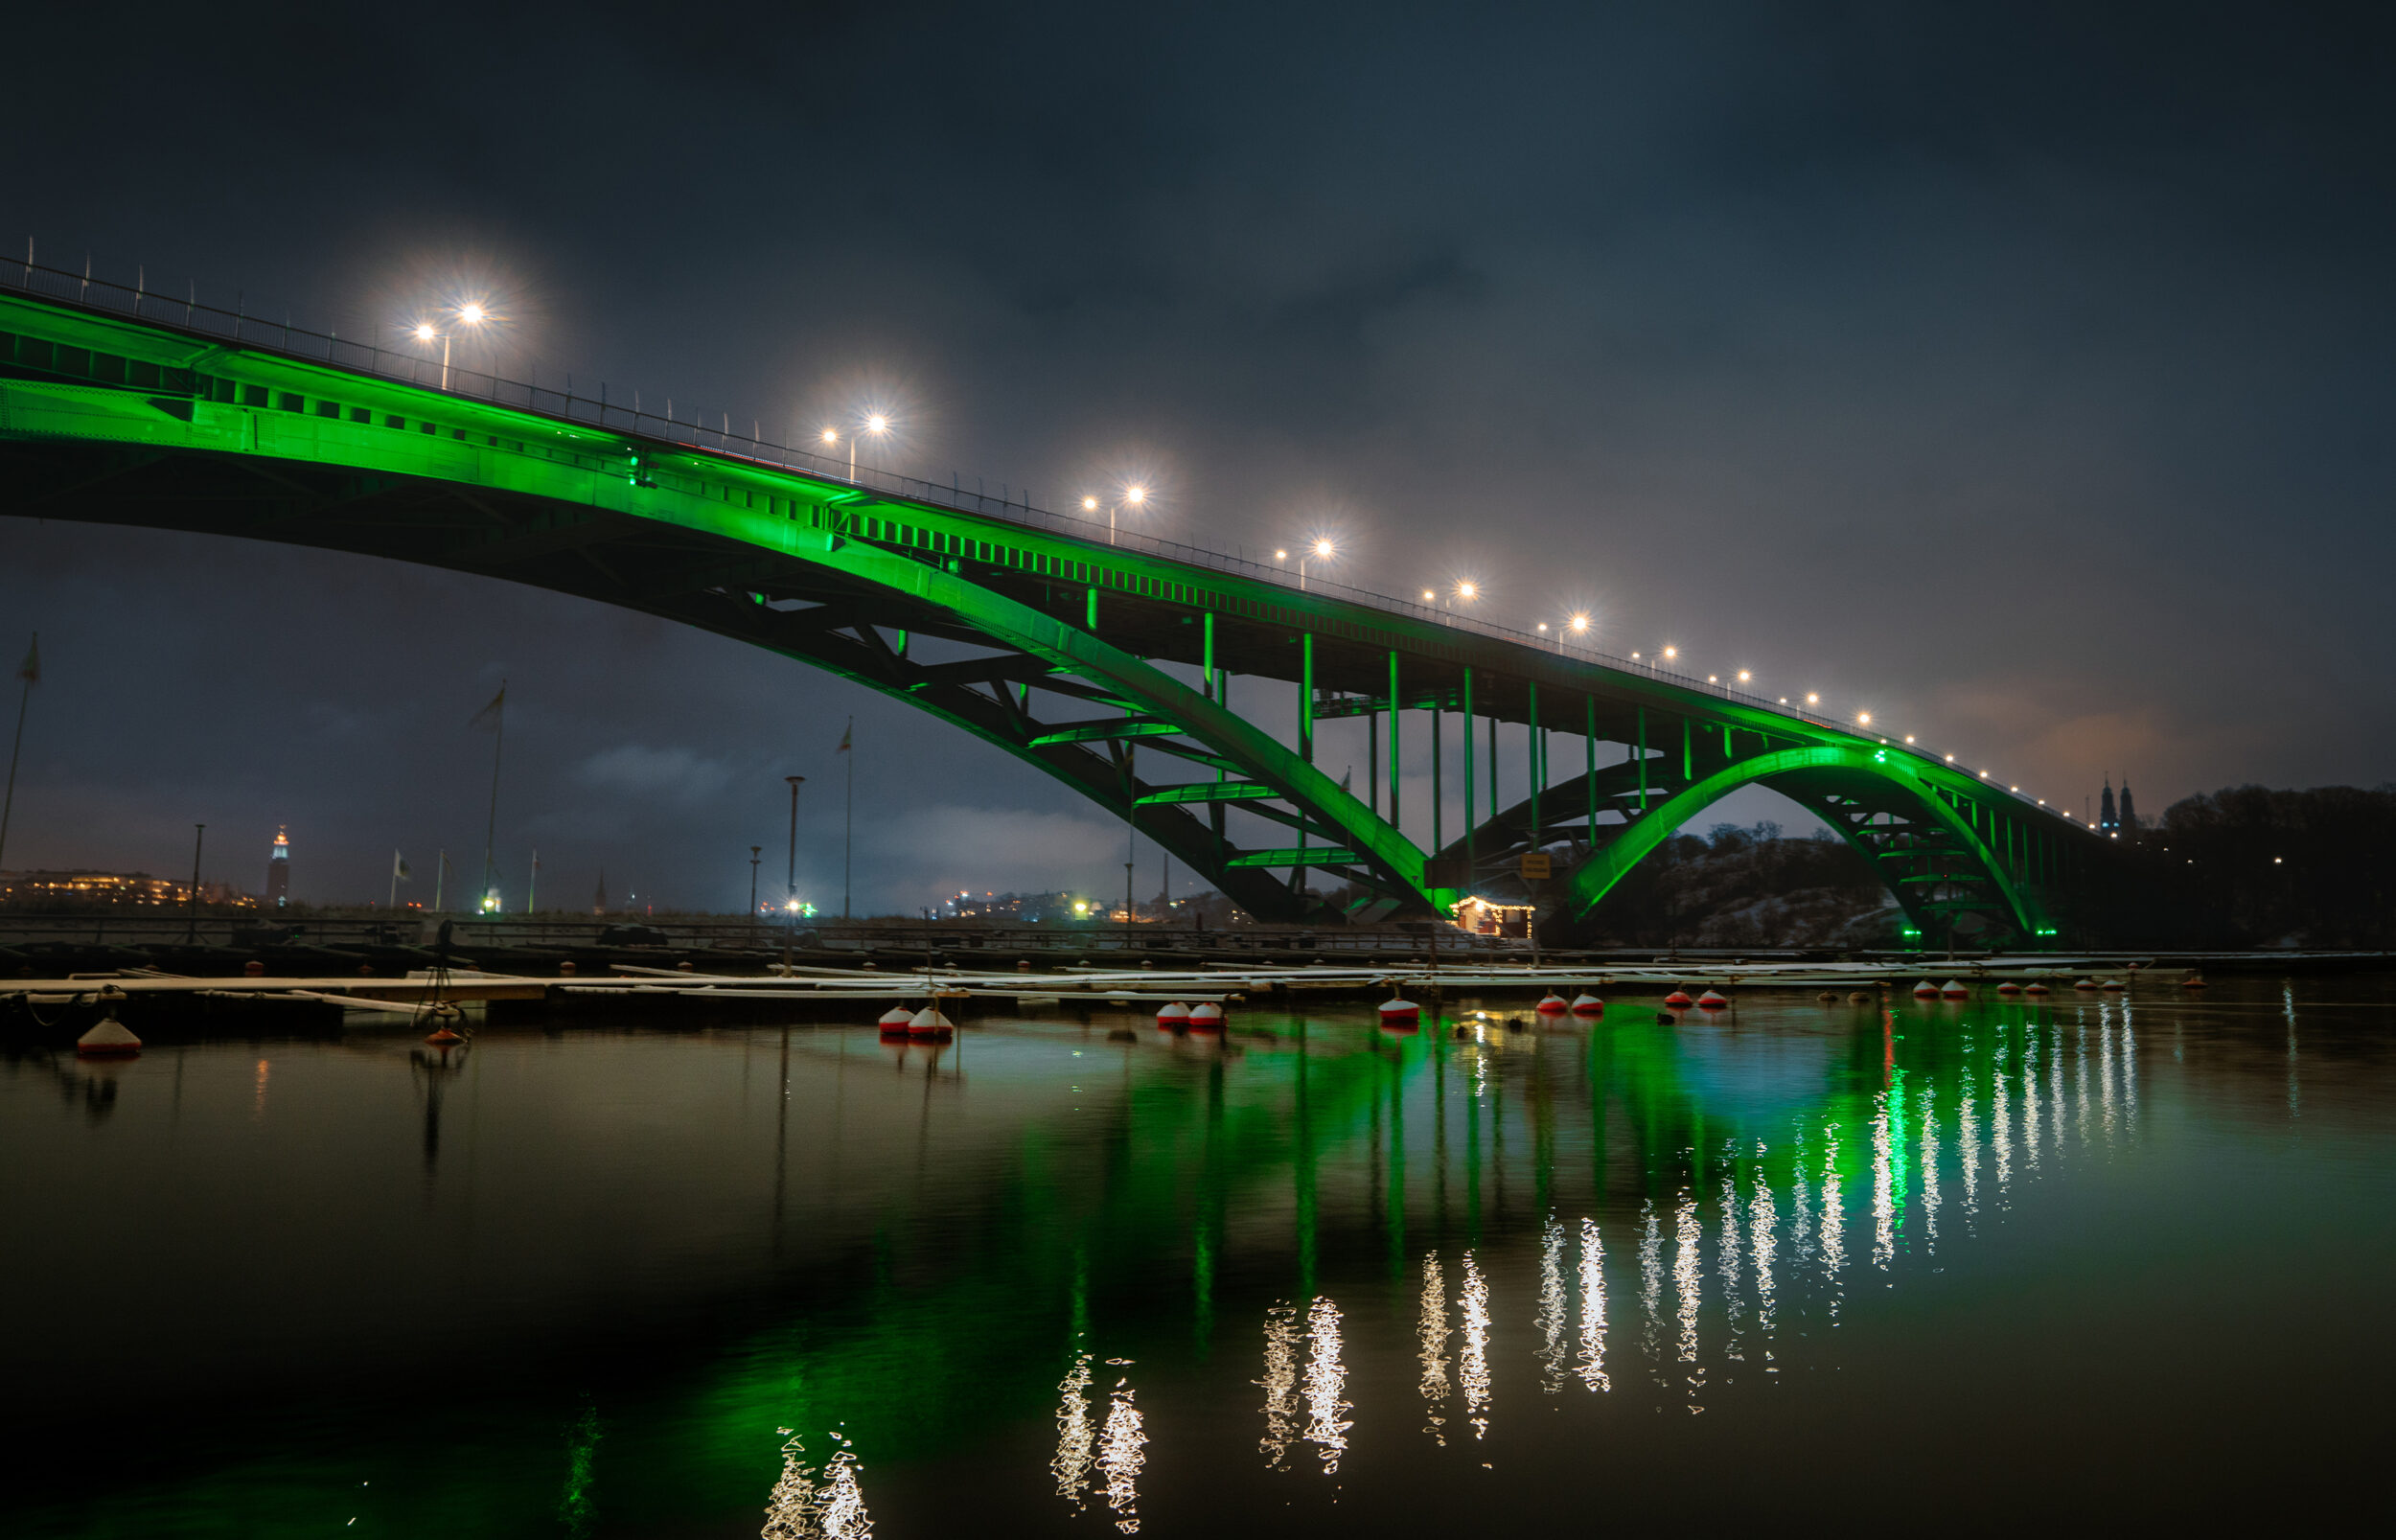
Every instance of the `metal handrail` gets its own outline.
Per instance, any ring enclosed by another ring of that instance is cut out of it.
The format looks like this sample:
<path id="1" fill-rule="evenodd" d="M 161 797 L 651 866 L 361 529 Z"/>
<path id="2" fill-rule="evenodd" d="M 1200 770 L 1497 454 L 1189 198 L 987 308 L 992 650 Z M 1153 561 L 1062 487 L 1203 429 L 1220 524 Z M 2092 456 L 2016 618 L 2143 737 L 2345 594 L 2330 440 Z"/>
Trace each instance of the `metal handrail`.
<path id="1" fill-rule="evenodd" d="M 30 247 L 25 262 L 0 264 L 0 282 L 28 293 L 307 361 L 371 375 L 458 398 L 482 401 L 573 424 L 627 433 L 845 485 L 866 487 L 932 506 L 1115 546 L 1311 594 L 1325 594 L 1382 612 L 1413 618 L 1638 676 L 1829 730 L 1877 738 L 1834 718 L 1584 646 L 1574 645 L 1421 602 L 1396 598 L 1318 576 L 1302 579 L 1282 566 L 1135 531 L 1108 530 L 1092 519 L 985 494 L 870 468 L 856 471 L 818 453 L 734 432 L 726 412 L 720 429 L 664 415 L 616 402 L 573 394 L 538 385 L 409 353 L 248 314 L 199 304 L 194 287 L 186 299 L 62 269 L 34 262 Z M 1926 748 L 1880 736 L 1880 744 L 1935 764 L 1953 762 Z M 2078 821 L 2018 792 L 2002 793 L 2082 829 Z"/>

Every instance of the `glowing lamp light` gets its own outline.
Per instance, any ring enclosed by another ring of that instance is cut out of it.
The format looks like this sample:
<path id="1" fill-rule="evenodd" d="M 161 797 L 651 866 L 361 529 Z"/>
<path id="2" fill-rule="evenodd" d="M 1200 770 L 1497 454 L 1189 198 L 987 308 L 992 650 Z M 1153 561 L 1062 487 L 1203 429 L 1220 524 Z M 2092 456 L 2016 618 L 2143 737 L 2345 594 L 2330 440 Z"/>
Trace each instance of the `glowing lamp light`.
<path id="1" fill-rule="evenodd" d="M 486 313 L 482 307 L 476 304 L 469 304 L 461 308 L 459 314 L 461 319 L 470 325 L 480 325 L 486 318 Z"/>
<path id="2" fill-rule="evenodd" d="M 1478 591 L 1476 584 L 1470 581 L 1463 581 L 1459 584 L 1457 591 L 1460 598 L 1468 601 L 1475 599 Z"/>
<path id="3" fill-rule="evenodd" d="M 825 427 L 819 435 L 820 441 L 826 444 L 834 444 L 838 442 L 839 435 L 836 429 L 831 427 Z"/>
<path id="4" fill-rule="evenodd" d="M 1333 543 L 1326 539 L 1319 539 L 1314 543 L 1314 555 L 1320 558 L 1326 558 L 1332 555 L 1334 551 Z"/>
<path id="5" fill-rule="evenodd" d="M 1676 647 L 1669 646 L 1663 650 L 1661 656 L 1667 660 L 1676 659 L 1677 654 Z"/>
<path id="6" fill-rule="evenodd" d="M 1422 592 L 1422 599 L 1426 602 L 1434 601 L 1436 596 L 1434 590 L 1426 588 Z"/>
<path id="7" fill-rule="evenodd" d="M 1712 684 L 1718 682 L 1716 676 L 1710 674 L 1707 678 L 1707 683 Z"/>
<path id="8" fill-rule="evenodd" d="M 1125 501 L 1134 506 L 1143 505 L 1148 491 L 1143 485 L 1134 484 L 1126 489 Z"/>
<path id="9" fill-rule="evenodd" d="M 1277 549 L 1274 554 L 1274 559 L 1278 562 L 1286 560 L 1288 554 L 1285 549 Z"/>
<path id="10" fill-rule="evenodd" d="M 1577 632 L 1584 632 L 1588 630 L 1590 623 L 1590 617 L 1585 613 L 1577 613 L 1571 619 L 1570 624 L 1573 631 Z"/>
<path id="11" fill-rule="evenodd" d="M 1946 762 L 1951 764 L 1955 758 L 1954 754 L 1950 753 L 1945 756 Z"/>
<path id="12" fill-rule="evenodd" d="M 1907 735 L 1904 740 L 1907 745 L 1913 745 L 1915 741 L 1914 735 Z"/>
<path id="13" fill-rule="evenodd" d="M 429 323 L 421 323 L 415 328 L 414 334 L 420 340 L 428 341 L 433 339 L 437 333 Z"/>
<path id="14" fill-rule="evenodd" d="M 1548 631 L 1548 625 L 1544 622 L 1538 622 L 1536 628 L 1537 632 L 1544 633 Z"/>
<path id="15" fill-rule="evenodd" d="M 1749 682 L 1751 678 L 1750 671 L 1742 670 L 1738 673 L 1737 678 L 1738 681 L 1743 683 Z"/>
<path id="16" fill-rule="evenodd" d="M 1085 495 L 1082 500 L 1082 507 L 1087 512 L 1095 512 L 1099 505 L 1097 498 L 1094 495 Z"/>
<path id="17" fill-rule="evenodd" d="M 889 426 L 889 421 L 886 414 L 876 413 L 869 415 L 865 421 L 867 430 L 878 435 L 887 432 Z"/>
<path id="18" fill-rule="evenodd" d="M 1818 693 L 1809 692 L 1806 697 L 1806 702 L 1809 705 L 1818 704 L 1820 699 Z"/>
<path id="19" fill-rule="evenodd" d="M 795 914 L 798 912 L 801 907 L 800 902 L 795 899 L 787 901 L 785 908 L 788 911 Z"/>
<path id="20" fill-rule="evenodd" d="M 1858 713 L 1857 720 L 1858 724 L 1862 725 L 1869 725 L 1872 720 L 1870 715 L 1867 711 L 1866 713 Z"/>

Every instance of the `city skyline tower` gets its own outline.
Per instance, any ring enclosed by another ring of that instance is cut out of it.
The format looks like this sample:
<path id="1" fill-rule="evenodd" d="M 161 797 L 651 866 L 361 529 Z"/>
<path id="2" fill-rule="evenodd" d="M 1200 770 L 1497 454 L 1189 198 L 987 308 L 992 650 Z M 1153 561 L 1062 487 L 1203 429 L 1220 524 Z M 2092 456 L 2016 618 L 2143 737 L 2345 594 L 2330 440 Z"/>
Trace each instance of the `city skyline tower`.
<path id="1" fill-rule="evenodd" d="M 286 826 L 279 826 L 270 853 L 265 894 L 267 906 L 278 908 L 288 906 L 289 882 L 289 844 Z"/>

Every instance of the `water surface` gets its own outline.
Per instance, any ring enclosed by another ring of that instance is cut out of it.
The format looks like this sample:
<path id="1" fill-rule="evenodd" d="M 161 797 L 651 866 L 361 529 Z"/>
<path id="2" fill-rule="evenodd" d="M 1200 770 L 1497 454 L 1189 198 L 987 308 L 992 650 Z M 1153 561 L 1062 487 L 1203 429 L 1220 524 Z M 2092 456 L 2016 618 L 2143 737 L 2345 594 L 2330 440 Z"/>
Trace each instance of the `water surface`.
<path id="1" fill-rule="evenodd" d="M 444 1059 L 403 1031 L 158 1049 L 113 1070 L 31 1053 L 0 1063 L 4 1430 L 21 1471 L 0 1497 L 0 1529 L 30 1534 L 624 1536 L 1298 1533 L 1665 1522 L 1704 1530 L 1809 1518 L 1965 1529 L 2378 1510 L 2395 1340 L 2383 1312 L 2396 1275 L 2396 1086 L 2385 979 L 2218 982 L 2207 995 L 1858 1007 L 1754 996 L 1722 1019 L 1657 1023 L 1652 1002 L 1624 998 L 1598 1026 L 1389 1035 L 1358 1012 L 1240 1013 L 1228 1039 L 1171 1038 L 1134 1017 L 979 1023 L 944 1048 L 884 1046 L 868 1027 L 627 1032 L 492 1029 Z"/>

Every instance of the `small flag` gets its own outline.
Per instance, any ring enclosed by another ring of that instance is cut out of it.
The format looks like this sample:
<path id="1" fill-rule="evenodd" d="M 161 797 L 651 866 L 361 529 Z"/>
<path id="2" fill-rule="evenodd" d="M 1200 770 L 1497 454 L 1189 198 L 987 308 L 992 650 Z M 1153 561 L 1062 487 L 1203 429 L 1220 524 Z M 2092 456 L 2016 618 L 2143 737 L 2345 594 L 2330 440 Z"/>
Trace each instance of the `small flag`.
<path id="1" fill-rule="evenodd" d="M 402 882 L 409 881 L 411 877 L 410 867 L 399 851 L 395 850 L 394 857 L 393 875 L 396 880 Z"/>
<path id="2" fill-rule="evenodd" d="M 495 729 L 499 725 L 503 711 L 506 686 L 503 682 L 498 692 L 487 705 L 471 718 L 468 725 L 472 728 L 490 727 Z"/>
<path id="3" fill-rule="evenodd" d="M 40 662 L 38 651 L 38 635 L 35 632 L 28 654 L 16 674 L 17 678 L 29 684 L 37 683 L 40 676 Z M 844 739 L 842 747 L 847 747 Z"/>
<path id="4" fill-rule="evenodd" d="M 1343 793 L 1351 793 L 1352 765 L 1344 771 L 1340 789 Z"/>
<path id="5" fill-rule="evenodd" d="M 844 729 L 843 735 L 836 749 L 836 753 L 851 751 L 853 736 L 853 718 Z"/>

